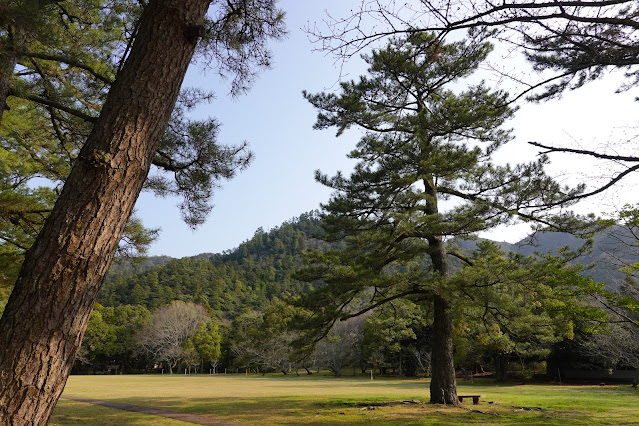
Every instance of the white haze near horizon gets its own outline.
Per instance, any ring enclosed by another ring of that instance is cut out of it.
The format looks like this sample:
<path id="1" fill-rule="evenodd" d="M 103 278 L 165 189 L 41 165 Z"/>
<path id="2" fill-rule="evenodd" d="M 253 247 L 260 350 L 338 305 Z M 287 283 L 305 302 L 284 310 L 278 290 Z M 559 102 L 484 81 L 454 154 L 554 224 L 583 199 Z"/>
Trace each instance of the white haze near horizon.
<path id="1" fill-rule="evenodd" d="M 247 140 L 256 157 L 250 167 L 217 190 L 214 199 L 215 206 L 204 225 L 192 230 L 181 221 L 176 198 L 158 198 L 143 192 L 137 204 L 137 214 L 148 228 L 162 228 L 158 240 L 150 247 L 149 254 L 179 257 L 229 250 L 250 238 L 258 228 L 271 229 L 296 216 L 315 209 L 330 197 L 330 191 L 314 181 L 314 171 L 318 169 L 330 175 L 340 170 L 348 174 L 354 163 L 345 156 L 357 143 L 358 133 L 354 130 L 337 139 L 333 130 L 312 130 L 317 111 L 302 97 L 301 92 L 335 91 L 341 73 L 352 80 L 365 72 L 365 65 L 359 57 L 352 58 L 342 70 L 327 53 L 311 51 L 318 46 L 311 44 L 302 28 L 315 22 L 320 26 L 326 10 L 337 16 L 343 16 L 361 3 L 357 0 L 333 0 L 320 2 L 281 0 L 278 5 L 286 11 L 289 35 L 285 40 L 271 44 L 274 61 L 272 69 L 261 72 L 250 91 L 234 100 L 227 96 L 228 86 L 212 70 L 205 74 L 195 66 L 188 73 L 185 86 L 216 91 L 216 100 L 196 111 L 197 116 L 213 116 L 222 123 L 219 141 L 228 145 Z M 522 102 L 516 116 L 508 124 L 514 131 L 515 139 L 496 154 L 496 161 L 511 164 L 533 160 L 540 150 L 526 143 L 532 140 L 558 146 L 598 148 L 617 143 L 617 148 L 629 155 L 636 154 L 638 144 L 630 143 L 637 130 L 636 109 L 638 105 L 631 93 L 615 94 L 620 78 L 614 75 L 575 91 L 564 94 L 561 99 L 536 104 Z M 602 168 L 587 158 L 574 155 L 551 154 L 551 173 L 567 184 L 583 183 L 594 184 L 610 173 L 609 164 Z M 634 189 L 638 179 L 633 178 L 576 207 L 578 212 L 610 212 L 625 204 L 638 202 Z M 528 234 L 528 226 L 517 225 L 495 229 L 480 236 L 498 241 L 517 242 Z M 488 60 L 506 67 L 521 67 L 521 61 L 497 49 Z M 496 81 L 486 73 L 487 84 L 508 87 L 508 81 Z"/>

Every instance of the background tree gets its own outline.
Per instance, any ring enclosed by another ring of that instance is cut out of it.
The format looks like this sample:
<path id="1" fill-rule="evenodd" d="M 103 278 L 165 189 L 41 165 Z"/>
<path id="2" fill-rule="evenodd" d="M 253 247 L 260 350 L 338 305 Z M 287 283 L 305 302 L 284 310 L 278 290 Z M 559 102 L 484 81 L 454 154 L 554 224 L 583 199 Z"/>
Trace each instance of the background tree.
<path id="1" fill-rule="evenodd" d="M 207 0 L 152 0 L 144 4 L 132 43 L 86 140 L 82 146 L 53 209 L 27 254 L 0 322 L 0 344 L 4 350 L 0 365 L 0 422 L 12 424 L 42 424 L 46 422 L 64 386 L 100 288 L 144 182 L 179 94 L 181 84 L 200 38 L 205 36 L 201 45 L 221 70 L 237 71 L 239 76 L 235 84 L 240 90 L 252 76 L 253 65 L 268 65 L 268 52 L 264 46 L 266 39 L 282 35 L 282 15 L 270 1 L 233 1 L 214 4 L 209 20 L 204 20 L 211 2 Z"/>
<path id="2" fill-rule="evenodd" d="M 430 330 L 432 323 L 432 314 L 424 311 L 429 306 L 417 305 L 407 300 L 399 299 L 377 307 L 367 319 L 363 326 L 362 347 L 363 357 L 373 369 L 377 369 L 382 375 L 389 366 L 401 375 L 416 376 L 418 368 L 426 367 L 422 359 L 418 359 L 417 355 L 426 351 L 430 352 Z"/>
<path id="3" fill-rule="evenodd" d="M 312 236 L 321 230 L 319 219 L 315 214 L 305 214 L 267 232 L 259 232 L 252 238 L 244 242 L 235 250 L 220 254 L 207 254 L 179 259 L 170 259 L 165 257 L 144 259 L 124 259 L 111 267 L 98 301 L 105 306 L 142 304 L 153 310 L 177 300 L 190 301 L 208 306 L 223 319 L 231 321 L 243 313 L 265 311 L 270 300 L 283 299 L 309 291 L 313 288 L 312 284 L 300 282 L 293 278 L 293 271 L 302 264 L 300 253 L 305 246 L 316 247 L 326 245 Z"/>
<path id="4" fill-rule="evenodd" d="M 97 303 L 91 315 L 82 343 L 82 352 L 85 366 L 78 365 L 77 359 L 74 368 L 78 372 L 86 372 L 86 368 L 95 371 L 102 371 L 109 364 L 119 365 L 119 371 L 123 372 L 141 369 L 140 360 L 136 358 L 137 350 L 135 336 L 147 323 L 151 315 L 146 307 L 138 305 L 103 306 Z"/>
<path id="5" fill-rule="evenodd" d="M 217 324 L 211 321 L 201 324 L 187 340 L 185 346 L 187 351 L 192 351 L 196 356 L 197 364 L 202 366 L 202 372 L 206 364 L 211 365 L 214 370 L 217 365 L 221 354 L 220 344 L 221 340 L 221 335 Z"/>
<path id="6" fill-rule="evenodd" d="M 576 254 L 568 249 L 560 249 L 560 255 L 541 254 L 525 257 L 516 253 L 505 254 L 494 243 L 482 242 L 475 251 L 472 264 L 466 266 L 452 278 L 457 281 L 456 312 L 460 313 L 457 326 L 458 333 L 473 340 L 472 346 L 483 348 L 486 354 L 493 357 L 499 378 L 504 380 L 508 361 L 513 358 L 519 360 L 523 370 L 526 360 L 543 360 L 549 355 L 552 344 L 565 339 L 573 339 L 575 326 L 578 322 L 581 331 L 597 332 L 608 316 L 601 310 L 587 302 L 593 294 L 605 295 L 604 283 L 595 283 L 591 277 L 584 277 L 584 265 L 570 265 Z"/>
<path id="7" fill-rule="evenodd" d="M 359 316 L 348 320 L 335 323 L 327 335 L 317 343 L 313 356 L 316 365 L 328 369 L 336 376 L 341 376 L 344 368 L 351 366 L 355 367 L 360 365 L 362 357 L 361 348 L 364 324 L 366 320 L 366 316 Z"/>
<path id="8" fill-rule="evenodd" d="M 593 336 L 586 334 L 580 342 L 581 352 L 594 361 L 604 365 L 609 368 L 621 367 L 628 368 L 634 368 L 636 371 L 633 383 L 635 387 L 639 384 L 639 285 L 637 281 L 637 273 L 639 269 L 639 263 L 635 262 L 639 243 L 639 209 L 635 206 L 625 205 L 618 214 L 618 221 L 619 225 L 611 228 L 608 233 L 611 244 L 603 249 L 608 255 L 612 265 L 628 275 L 618 290 L 603 295 L 597 294 L 592 295 L 594 305 L 606 310 L 610 314 L 611 319 L 605 332 Z"/>
<path id="9" fill-rule="evenodd" d="M 492 48 L 475 32 L 469 40 L 447 44 L 429 33 L 418 33 L 403 39 L 391 39 L 388 46 L 363 57 L 369 65 L 369 77 L 341 84 L 341 94 L 304 95 L 319 111 L 316 128 L 336 127 L 339 135 L 353 125 L 366 132 L 350 157 L 360 160 L 349 179 L 338 173 L 333 179 L 317 173 L 317 180 L 336 191 L 329 203 L 324 206 L 325 241 L 346 241 L 346 250 L 316 253 L 302 277 L 309 280 L 321 279 L 327 284 L 305 301 L 321 313 L 310 319 L 321 329 L 327 330 L 337 318 L 348 318 L 395 299 L 407 297 L 417 303 L 433 302 L 431 402 L 457 404 L 452 342 L 453 322 L 449 263 L 445 240 L 453 236 L 465 236 L 519 219 L 549 221 L 549 209 L 567 196 L 577 194 L 579 189 L 567 192 L 543 173 L 546 158 L 516 167 L 494 165 L 490 156 L 511 137 L 501 126 L 514 112 L 506 105 L 507 93 L 490 90 L 483 85 L 451 88 L 474 72 Z M 360 310 L 349 303 L 364 291 L 371 291 L 367 306 Z M 557 227 L 572 223 L 574 218 L 568 214 L 555 222 Z M 430 259 L 430 268 L 424 268 L 424 258 Z M 451 200 L 444 208 L 440 202 Z"/>
<path id="10" fill-rule="evenodd" d="M 260 369 L 265 373 L 269 370 L 275 370 L 280 371 L 284 374 L 288 374 L 293 367 L 291 356 L 292 352 L 291 343 L 297 336 L 293 328 L 292 323 L 296 317 L 296 308 L 276 299 L 271 302 L 263 313 L 250 313 L 237 318 L 233 323 L 232 350 L 236 358 L 235 362 L 237 366 Z"/>
<path id="11" fill-rule="evenodd" d="M 594 363 L 608 369 L 635 369 L 635 375 L 633 381 L 633 386 L 636 387 L 639 382 L 639 329 L 634 325 L 621 318 L 612 318 L 618 320 L 618 322 L 610 324 L 605 332 L 593 335 L 587 335 L 580 339 L 579 353 Z M 630 316 L 637 320 L 639 319 L 636 314 L 630 313 Z"/>
<path id="12" fill-rule="evenodd" d="M 625 281 L 626 286 L 626 290 L 632 292 L 632 288 L 637 286 L 636 281 L 638 277 L 639 265 L 636 261 L 639 253 L 639 206 L 626 204 L 612 217 L 616 224 L 607 229 L 605 235 L 606 239 L 605 243 L 600 244 L 600 248 L 606 255 L 608 266 L 613 269 L 621 271 L 628 275 Z"/>
<path id="13" fill-rule="evenodd" d="M 108 365 L 108 360 L 119 352 L 118 343 L 118 337 L 115 326 L 106 322 L 103 317 L 100 307 L 96 305 L 96 307 L 91 314 L 83 340 L 81 350 L 83 353 L 84 363 L 93 363 L 99 360 Z"/>
<path id="14" fill-rule="evenodd" d="M 152 314 L 149 323 L 137 333 L 136 340 L 140 352 L 149 355 L 155 362 L 166 364 L 171 374 L 184 355 L 184 346 L 202 325 L 208 323 L 209 319 L 204 306 L 176 301 L 171 304 L 160 308 Z"/>

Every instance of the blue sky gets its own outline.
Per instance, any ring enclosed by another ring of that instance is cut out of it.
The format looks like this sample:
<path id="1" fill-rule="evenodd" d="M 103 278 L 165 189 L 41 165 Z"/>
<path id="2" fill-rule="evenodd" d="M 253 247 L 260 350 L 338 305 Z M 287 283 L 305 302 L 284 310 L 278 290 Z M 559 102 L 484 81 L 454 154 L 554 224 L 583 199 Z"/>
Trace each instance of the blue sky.
<path id="1" fill-rule="evenodd" d="M 321 25 L 327 10 L 335 16 L 343 16 L 360 4 L 360 0 L 281 0 L 278 5 L 286 11 L 289 36 L 285 40 L 271 43 L 274 59 L 273 68 L 261 73 L 249 93 L 236 99 L 227 96 L 229 86 L 213 72 L 204 73 L 194 65 L 188 74 L 185 85 L 215 91 L 217 97 L 213 102 L 198 110 L 196 114 L 213 116 L 221 122 L 220 142 L 230 144 L 248 141 L 255 156 L 253 164 L 231 181 L 225 182 L 213 198 L 215 206 L 206 223 L 193 231 L 181 222 L 177 205 L 180 200 L 170 198 L 160 199 L 149 193 L 142 193 L 137 205 L 137 213 L 148 227 L 161 227 L 160 237 L 150 248 L 150 255 L 190 256 L 206 252 L 215 253 L 234 248 L 252 236 L 259 226 L 267 230 L 299 214 L 318 208 L 320 203 L 328 200 L 330 191 L 314 181 L 314 170 L 319 169 L 328 174 L 341 170 L 348 172 L 353 164 L 345 157 L 357 141 L 356 131 L 336 139 L 333 130 L 324 131 L 312 130 L 317 111 L 301 96 L 302 89 L 312 92 L 335 91 L 340 72 L 334 59 L 322 52 L 312 52 L 317 46 L 311 44 L 302 29 L 308 23 Z M 631 93 L 615 94 L 618 78 L 612 77 L 566 95 L 561 100 L 537 104 L 524 104 L 509 125 L 515 129 L 516 139 L 497 155 L 501 162 L 530 161 L 538 151 L 525 143 L 530 140 L 560 145 L 596 147 L 635 133 L 637 105 Z M 581 182 L 606 173 L 580 157 L 552 156 L 552 170 L 567 183 Z M 637 202 L 630 183 L 580 207 L 584 211 L 612 208 L 616 205 Z M 496 230 L 487 237 L 515 242 L 527 233 L 523 227 Z M 365 72 L 365 66 L 358 57 L 347 62 L 344 70 L 350 80 Z M 491 60 L 501 63 L 507 62 L 497 51 Z"/>

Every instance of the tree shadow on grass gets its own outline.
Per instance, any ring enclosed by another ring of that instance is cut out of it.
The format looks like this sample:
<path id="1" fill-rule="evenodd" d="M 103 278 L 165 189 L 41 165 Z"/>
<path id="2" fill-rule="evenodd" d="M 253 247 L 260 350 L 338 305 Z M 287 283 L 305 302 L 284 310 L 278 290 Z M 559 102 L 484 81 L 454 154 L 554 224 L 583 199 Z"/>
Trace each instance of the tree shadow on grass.
<path id="1" fill-rule="evenodd" d="M 425 402 L 407 404 L 393 403 L 386 406 L 373 405 L 380 402 L 380 398 L 335 398 L 317 399 L 285 397 L 249 398 L 228 397 L 211 399 L 205 398 L 178 399 L 174 398 L 132 398 L 126 401 L 131 404 L 154 407 L 172 411 L 210 416 L 224 420 L 256 425 L 339 424 L 521 424 L 588 424 L 588 418 L 575 413 L 565 416 L 552 412 L 534 412 L 518 410 L 512 406 L 480 404 L 480 412 L 452 406 L 433 405 Z"/>
<path id="2" fill-rule="evenodd" d="M 79 402 L 63 400 L 58 401 L 48 426 L 86 425 L 99 426 L 120 426 L 125 425 L 148 426 L 185 426 L 184 422 L 138 413 L 136 413 Z"/>

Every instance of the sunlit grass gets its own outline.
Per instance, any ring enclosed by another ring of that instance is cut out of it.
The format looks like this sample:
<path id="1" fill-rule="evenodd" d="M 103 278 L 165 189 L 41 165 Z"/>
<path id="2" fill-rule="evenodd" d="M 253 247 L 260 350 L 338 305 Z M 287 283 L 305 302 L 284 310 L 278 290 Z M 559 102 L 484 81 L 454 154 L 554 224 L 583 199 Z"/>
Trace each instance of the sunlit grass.
<path id="1" fill-rule="evenodd" d="M 501 385 L 486 381 L 469 384 L 460 381 L 458 394 L 482 394 L 481 404 L 477 406 L 465 401 L 463 408 L 425 404 L 428 399 L 428 382 L 423 379 L 398 379 L 334 378 L 320 375 L 306 376 L 178 375 L 121 376 L 70 376 L 64 395 L 114 401 L 184 413 L 189 413 L 248 424 L 341 424 L 350 423 L 373 424 L 505 424 L 638 424 L 639 393 L 628 386 L 579 386 Z M 119 424 L 160 425 L 185 424 L 172 420 L 62 400 L 56 409 L 51 424 L 62 425 L 72 424 L 113 425 Z M 369 404 L 387 401 L 417 401 L 421 402 L 378 407 Z M 468 411 L 479 409 L 484 413 Z"/>

